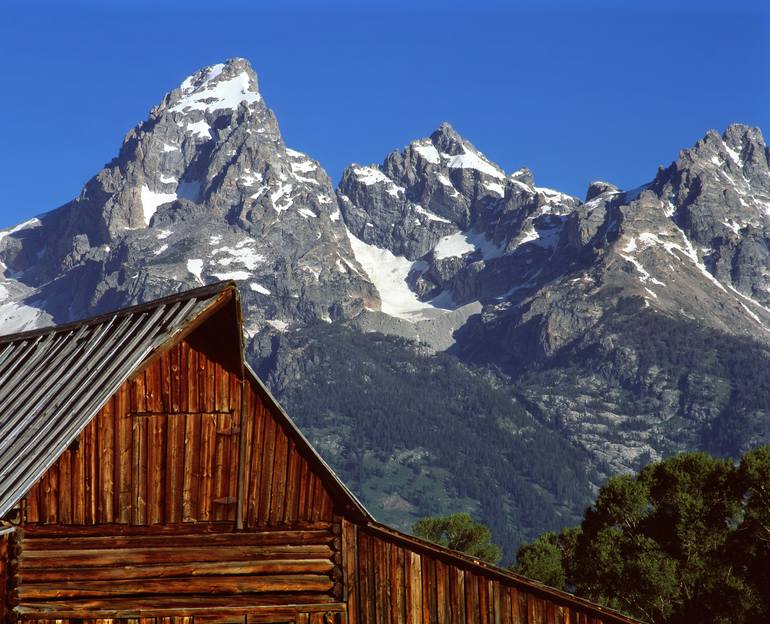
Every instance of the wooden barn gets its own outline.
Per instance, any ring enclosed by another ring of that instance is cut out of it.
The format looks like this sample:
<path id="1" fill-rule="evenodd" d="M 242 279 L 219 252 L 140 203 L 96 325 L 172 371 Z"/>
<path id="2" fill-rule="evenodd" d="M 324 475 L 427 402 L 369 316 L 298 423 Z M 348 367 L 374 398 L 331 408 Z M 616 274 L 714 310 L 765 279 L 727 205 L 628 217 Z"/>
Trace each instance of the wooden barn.
<path id="1" fill-rule="evenodd" d="M 554 623 L 607 624 L 633 621 L 596 605 L 396 531 L 375 521 L 318 455 L 243 360 L 240 301 L 233 283 L 206 287 L 78 323 L 0 337 L 0 622 L 168 624 L 257 623 L 340 624 L 462 623 L 515 624 Z"/>

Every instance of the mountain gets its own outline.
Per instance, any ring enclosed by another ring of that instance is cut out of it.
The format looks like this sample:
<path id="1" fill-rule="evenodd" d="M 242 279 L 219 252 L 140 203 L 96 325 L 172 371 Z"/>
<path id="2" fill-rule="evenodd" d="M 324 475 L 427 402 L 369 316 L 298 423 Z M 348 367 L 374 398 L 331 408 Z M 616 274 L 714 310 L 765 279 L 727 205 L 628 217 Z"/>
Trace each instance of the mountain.
<path id="1" fill-rule="evenodd" d="M 701 448 L 729 456 L 770 439 L 770 256 L 770 151 L 758 129 L 734 124 L 721 135 L 712 131 L 639 188 L 624 191 L 606 182 L 592 183 L 583 200 L 538 185 L 527 168 L 507 174 L 447 124 L 373 165 L 350 165 L 335 189 L 317 161 L 284 145 L 276 120 L 259 91 L 256 75 L 246 60 L 234 59 L 196 72 L 171 91 L 125 139 L 118 154 L 69 203 L 0 234 L 0 327 L 5 332 L 78 318 L 220 279 L 236 279 L 243 295 L 248 358 L 323 454 L 376 515 L 407 529 L 422 514 L 469 510 L 489 525 L 510 559 L 518 543 L 543 531 L 575 523 L 604 478 L 680 450 Z"/>

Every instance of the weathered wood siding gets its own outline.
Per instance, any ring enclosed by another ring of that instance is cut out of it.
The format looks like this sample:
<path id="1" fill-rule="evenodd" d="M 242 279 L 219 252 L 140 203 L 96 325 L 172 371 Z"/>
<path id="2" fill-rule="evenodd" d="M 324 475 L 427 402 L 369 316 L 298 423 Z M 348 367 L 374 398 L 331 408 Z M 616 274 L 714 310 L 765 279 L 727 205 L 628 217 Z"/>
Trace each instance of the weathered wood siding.
<path id="1" fill-rule="evenodd" d="M 547 590 L 465 562 L 431 548 L 420 548 L 374 528 L 359 526 L 343 520 L 343 563 L 349 624 L 611 624 L 631 621 L 581 604 L 570 597 L 555 595 Z"/>
<path id="2" fill-rule="evenodd" d="M 242 517 L 245 527 L 271 526 L 301 522 L 332 521 L 333 498 L 283 425 L 274 417 L 256 387 L 185 341 L 173 348 L 121 387 L 83 431 L 77 443 L 63 454 L 26 496 L 26 523 L 81 525 L 112 524 L 150 525 L 237 520 L 240 456 L 244 461 L 242 473 Z"/>
<path id="3" fill-rule="evenodd" d="M 147 612 L 178 609 L 205 614 L 211 609 L 273 605 L 328 605 L 339 602 L 342 594 L 338 530 L 328 523 L 318 523 L 300 528 L 235 532 L 232 525 L 225 523 L 155 529 L 140 527 L 116 527 L 105 531 L 103 527 L 70 527 L 65 531 L 52 529 L 50 525 L 29 526 L 23 532 L 18 568 L 19 583 L 15 587 L 19 615 L 47 619 L 73 618 L 88 612 L 129 614 L 140 609 Z"/>
<path id="4" fill-rule="evenodd" d="M 333 498 L 320 476 L 319 461 L 289 427 L 259 386 L 228 359 L 220 357 L 210 340 L 193 334 L 137 373 L 114 394 L 73 444 L 32 488 L 23 501 L 24 522 L 16 535 L 18 550 L 8 603 L 24 621 L 37 622 L 100 617 L 100 622 L 125 621 L 134 614 L 149 622 L 210 622 L 258 622 L 336 623 L 343 617 L 340 518 L 334 515 Z M 226 620 L 205 619 L 213 614 Z M 276 613 L 280 619 L 265 620 Z"/>

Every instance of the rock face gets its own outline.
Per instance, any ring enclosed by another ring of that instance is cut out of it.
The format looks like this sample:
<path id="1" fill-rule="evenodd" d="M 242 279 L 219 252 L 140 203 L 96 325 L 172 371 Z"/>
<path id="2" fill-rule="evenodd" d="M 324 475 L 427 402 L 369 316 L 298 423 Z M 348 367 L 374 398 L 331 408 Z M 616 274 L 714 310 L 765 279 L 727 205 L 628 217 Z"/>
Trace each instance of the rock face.
<path id="1" fill-rule="evenodd" d="M 78 198 L 39 219 L 27 229 L 5 236 L 0 243 L 0 256 L 9 276 L 34 291 L 26 296 L 28 305 L 43 308 L 56 322 L 152 298 L 206 281 L 233 279 L 241 282 L 251 333 L 270 325 L 280 328 L 321 319 L 329 321 L 354 316 L 366 305 L 377 306 L 377 295 L 354 258 L 328 176 L 315 160 L 284 146 L 275 117 L 258 92 L 256 75 L 244 59 L 236 59 L 200 70 L 166 95 L 146 120 L 128 133 L 117 157 L 87 183 Z"/>
<path id="2" fill-rule="evenodd" d="M 85 185 L 76 200 L 0 234 L 0 328 L 5 332 L 69 320 L 217 280 L 234 278 L 242 287 L 249 359 L 331 462 L 375 511 L 407 529 L 419 515 L 465 509 L 489 523 L 510 556 L 519 540 L 576 521 L 594 488 L 607 476 L 679 450 L 699 448 L 729 455 L 770 439 L 770 173 L 770 153 L 759 130 L 734 124 L 721 136 L 713 131 L 638 189 L 624 191 L 607 182 L 592 182 L 583 201 L 536 184 L 528 168 L 507 174 L 447 124 L 387 156 L 381 165 L 347 167 L 336 190 L 316 160 L 285 147 L 275 118 L 259 93 L 256 74 L 244 59 L 235 59 L 197 71 L 164 97 L 144 121 L 128 133 L 117 157 Z"/>

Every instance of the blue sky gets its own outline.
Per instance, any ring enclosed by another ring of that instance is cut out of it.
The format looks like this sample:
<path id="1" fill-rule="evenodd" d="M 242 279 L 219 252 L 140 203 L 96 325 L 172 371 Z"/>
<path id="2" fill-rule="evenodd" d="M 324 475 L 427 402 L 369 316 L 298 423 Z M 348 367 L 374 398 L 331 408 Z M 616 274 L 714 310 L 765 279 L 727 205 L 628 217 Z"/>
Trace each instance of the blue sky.
<path id="1" fill-rule="evenodd" d="M 0 26 L 0 53 L 3 63 L 0 114 L 4 122 L 0 163 L 0 229 L 56 207 L 76 196 L 85 182 L 116 154 L 125 133 L 146 116 L 151 107 L 195 69 L 238 55 L 249 59 L 259 75 L 261 92 L 277 116 L 287 144 L 319 160 L 335 181 L 349 162 L 381 162 L 388 152 L 431 132 L 445 120 L 508 171 L 530 166 L 538 183 L 582 196 L 590 180 L 604 179 L 627 188 L 642 184 L 712 127 L 721 130 L 732 121 L 756 125 L 770 133 L 770 15 L 760 2 L 642 2 L 410 2 L 174 2 L 88 2 L 73 0 L 67 3 L 5 2 Z"/>

